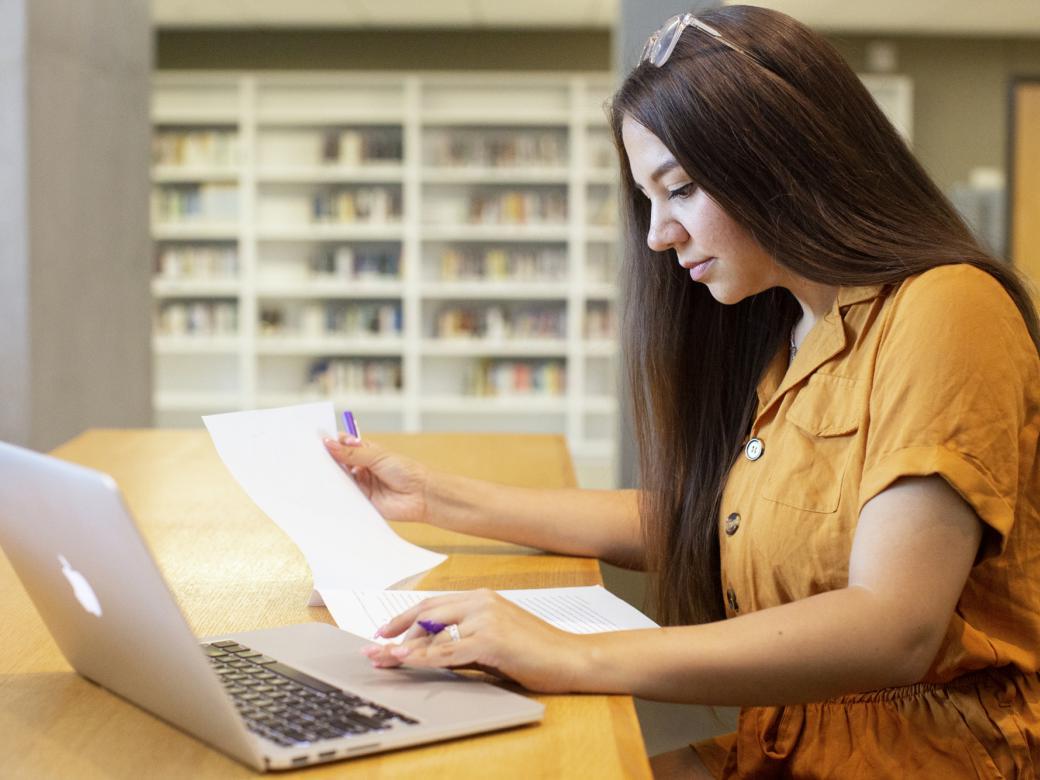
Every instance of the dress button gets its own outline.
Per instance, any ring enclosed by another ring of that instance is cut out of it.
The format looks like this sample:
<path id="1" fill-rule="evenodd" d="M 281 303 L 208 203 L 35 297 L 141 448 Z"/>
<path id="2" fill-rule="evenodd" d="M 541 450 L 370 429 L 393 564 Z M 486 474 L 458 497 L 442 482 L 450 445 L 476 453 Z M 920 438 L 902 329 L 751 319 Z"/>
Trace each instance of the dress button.
<path id="1" fill-rule="evenodd" d="M 732 513 L 726 518 L 724 526 L 725 533 L 729 536 L 735 535 L 740 525 L 741 519 L 739 513 Z"/>
<path id="2" fill-rule="evenodd" d="M 728 605 L 732 612 L 739 613 L 739 605 L 737 601 L 735 593 L 732 588 L 728 589 L 727 588 L 726 597 Z"/>
<path id="3" fill-rule="evenodd" d="M 759 438 L 752 438 L 747 443 L 745 447 L 745 455 L 748 460 L 755 461 L 761 457 L 764 451 L 764 444 Z"/>

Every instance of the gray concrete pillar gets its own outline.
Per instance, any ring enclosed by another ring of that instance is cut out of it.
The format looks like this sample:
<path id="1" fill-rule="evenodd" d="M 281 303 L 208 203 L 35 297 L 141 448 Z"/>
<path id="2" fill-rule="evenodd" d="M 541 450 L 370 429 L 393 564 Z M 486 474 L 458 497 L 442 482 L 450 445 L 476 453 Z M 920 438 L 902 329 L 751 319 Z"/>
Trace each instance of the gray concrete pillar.
<path id="1" fill-rule="evenodd" d="M 151 425 L 151 332 L 149 206 L 150 126 L 149 116 L 152 38 L 148 0 L 0 0 L 0 439 L 46 450 L 90 427 Z"/>

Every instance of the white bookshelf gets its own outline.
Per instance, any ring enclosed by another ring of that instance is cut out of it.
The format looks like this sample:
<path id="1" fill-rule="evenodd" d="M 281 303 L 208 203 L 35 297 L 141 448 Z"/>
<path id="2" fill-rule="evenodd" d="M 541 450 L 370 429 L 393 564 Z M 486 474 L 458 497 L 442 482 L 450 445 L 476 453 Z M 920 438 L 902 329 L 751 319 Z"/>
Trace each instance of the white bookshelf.
<path id="1" fill-rule="evenodd" d="M 612 144 L 602 107 L 612 88 L 609 75 L 596 73 L 521 74 L 255 73 L 163 72 L 154 81 L 153 117 L 159 152 L 153 170 L 153 235 L 156 245 L 155 305 L 156 419 L 161 426 L 198 426 L 201 414 L 327 399 L 358 412 L 366 431 L 523 431 L 564 433 L 585 484 L 611 485 L 617 454 L 615 177 Z"/>

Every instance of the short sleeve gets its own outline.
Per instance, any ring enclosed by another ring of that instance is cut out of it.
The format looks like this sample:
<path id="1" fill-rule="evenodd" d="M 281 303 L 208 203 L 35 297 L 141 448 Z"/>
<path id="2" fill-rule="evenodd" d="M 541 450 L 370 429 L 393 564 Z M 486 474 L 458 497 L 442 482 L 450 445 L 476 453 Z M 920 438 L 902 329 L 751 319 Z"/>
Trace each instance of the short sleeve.
<path id="1" fill-rule="evenodd" d="M 1030 398 L 1038 383 L 1038 357 L 1020 312 L 1001 285 L 990 275 L 969 265 L 936 268 L 904 282 L 894 296 L 878 351 L 869 404 L 870 424 L 859 498 L 859 508 L 901 477 L 940 475 L 973 507 L 987 528 L 979 560 L 1002 553 L 1013 524 L 1020 490 L 1025 490 L 1022 458 L 1028 427 L 1037 427 L 1035 399 Z"/>

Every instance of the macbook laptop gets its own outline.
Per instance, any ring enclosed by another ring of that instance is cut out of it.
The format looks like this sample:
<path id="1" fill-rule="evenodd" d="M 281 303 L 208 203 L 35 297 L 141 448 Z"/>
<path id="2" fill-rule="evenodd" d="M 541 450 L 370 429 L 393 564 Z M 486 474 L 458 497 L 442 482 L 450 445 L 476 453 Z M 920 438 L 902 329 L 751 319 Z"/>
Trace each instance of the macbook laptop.
<path id="1" fill-rule="evenodd" d="M 535 722 L 543 717 L 543 705 L 488 683 L 441 670 L 374 669 L 358 649 L 369 641 L 320 622 L 197 639 L 189 628 L 137 528 L 113 479 L 96 471 L 0 442 L 0 544 L 64 656 L 78 673 L 257 770 L 287 769 Z"/>

